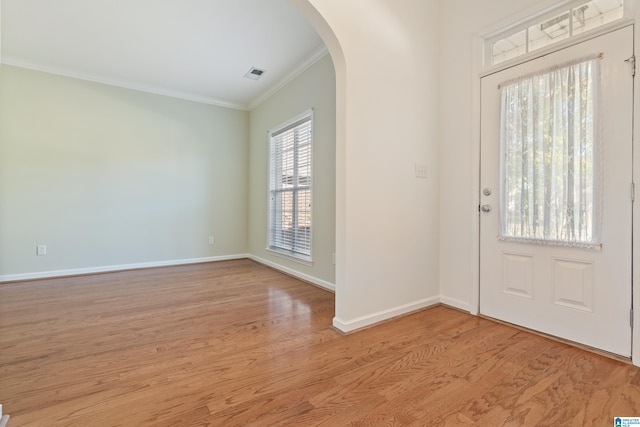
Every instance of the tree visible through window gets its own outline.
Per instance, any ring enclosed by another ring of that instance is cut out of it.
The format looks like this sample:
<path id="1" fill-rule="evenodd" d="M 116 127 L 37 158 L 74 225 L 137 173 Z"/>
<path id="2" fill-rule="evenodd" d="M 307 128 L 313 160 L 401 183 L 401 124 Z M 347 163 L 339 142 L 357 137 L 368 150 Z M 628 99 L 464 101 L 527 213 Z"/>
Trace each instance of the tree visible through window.
<path id="1" fill-rule="evenodd" d="M 488 64 L 494 65 L 524 55 L 560 42 L 592 31 L 622 19 L 630 13 L 632 2 L 620 0 L 596 0 L 586 1 L 563 2 L 555 8 L 540 15 L 535 16 L 519 25 L 507 29 L 485 40 Z M 565 4 L 569 2 L 569 7 Z"/>
<path id="2" fill-rule="evenodd" d="M 312 177 L 311 173 L 312 147 L 312 113 L 308 112 L 288 124 L 270 132 L 270 207 L 269 230 L 269 249 L 285 253 L 300 258 L 310 260 L 311 254 L 311 191 Z"/>
<path id="3" fill-rule="evenodd" d="M 593 57 L 501 84 L 501 144 L 502 148 L 501 237 L 510 240 L 525 240 L 568 245 L 595 245 L 598 239 L 599 179 L 597 116 L 597 106 L 600 58 Z"/>

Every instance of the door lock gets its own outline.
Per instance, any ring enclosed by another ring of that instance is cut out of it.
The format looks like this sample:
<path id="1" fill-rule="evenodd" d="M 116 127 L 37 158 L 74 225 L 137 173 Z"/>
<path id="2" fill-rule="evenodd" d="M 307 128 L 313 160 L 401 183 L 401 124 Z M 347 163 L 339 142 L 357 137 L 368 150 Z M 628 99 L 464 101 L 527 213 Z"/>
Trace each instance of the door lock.
<path id="1" fill-rule="evenodd" d="M 481 211 L 485 213 L 487 213 L 491 212 L 492 208 L 492 206 L 487 204 L 481 206 Z"/>

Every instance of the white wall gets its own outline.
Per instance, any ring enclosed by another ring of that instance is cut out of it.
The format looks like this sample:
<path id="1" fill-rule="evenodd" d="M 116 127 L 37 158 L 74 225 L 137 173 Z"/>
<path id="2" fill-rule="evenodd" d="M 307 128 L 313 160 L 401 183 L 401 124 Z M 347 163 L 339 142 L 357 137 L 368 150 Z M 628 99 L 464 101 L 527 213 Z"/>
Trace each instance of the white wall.
<path id="1" fill-rule="evenodd" d="M 278 268 L 284 269 L 333 290 L 335 280 L 335 268 L 333 262 L 333 255 L 335 251 L 335 171 L 336 100 L 335 76 L 331 59 L 328 54 L 321 59 L 253 110 L 250 114 L 249 217 L 249 252 L 262 262 L 277 264 Z M 312 251 L 313 265 L 309 266 L 275 255 L 267 250 L 269 151 L 268 131 L 309 109 L 314 110 L 312 229 Z"/>
<path id="2" fill-rule="evenodd" d="M 477 133 L 473 121 L 475 35 L 511 17 L 521 17 L 558 1 L 546 0 L 348 0 L 290 0 L 313 24 L 329 48 L 333 61 L 325 58 L 250 114 L 246 113 L 113 88 L 3 66 L 0 75 L 0 275 L 34 271 L 251 252 L 258 257 L 332 283 L 331 247 L 336 247 L 336 326 L 346 331 L 440 301 L 471 310 L 472 290 L 478 281 L 473 272 L 474 170 Z M 332 132 L 331 124 L 324 128 L 335 95 L 335 242 L 331 241 L 331 149 L 316 156 L 316 196 L 313 221 L 321 221 L 314 235 L 314 268 L 309 268 L 272 257 L 266 252 L 266 130 L 313 106 L 316 110 L 316 126 L 322 118 L 323 140 Z M 429 175 L 425 180 L 414 176 L 414 163 L 426 163 Z M 35 257 L 35 244 L 48 244 L 49 256 Z M 335 93 L 328 72 L 331 61 L 335 68 Z M 206 246 L 206 235 L 216 234 L 216 246 Z"/>
<path id="3" fill-rule="evenodd" d="M 243 254 L 247 252 L 248 113 L 97 84 L 3 65 L 0 71 L 0 277 L 39 272 Z M 37 244 L 47 244 L 48 254 L 38 258 L 35 249 Z M 215 235 L 215 245 L 208 246 L 208 235 Z"/>
<path id="4" fill-rule="evenodd" d="M 340 329 L 349 331 L 438 301 L 439 233 L 438 184 L 438 96 L 439 2 L 435 0 L 403 0 L 391 2 L 382 0 L 352 0 L 344 3 L 331 0 L 291 0 L 317 30 L 329 48 L 336 66 L 337 94 L 337 198 L 337 232 L 336 317 L 333 323 Z M 415 162 L 427 164 L 429 179 L 415 178 L 414 171 Z"/>

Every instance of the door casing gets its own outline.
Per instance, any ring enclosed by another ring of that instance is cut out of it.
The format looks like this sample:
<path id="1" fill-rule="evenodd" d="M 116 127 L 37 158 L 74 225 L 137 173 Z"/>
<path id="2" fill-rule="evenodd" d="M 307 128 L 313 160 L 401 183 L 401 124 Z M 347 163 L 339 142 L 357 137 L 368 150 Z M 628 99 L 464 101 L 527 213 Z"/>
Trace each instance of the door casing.
<path id="1" fill-rule="evenodd" d="M 481 78 L 486 75 L 498 71 L 514 64 L 508 64 L 502 67 L 494 67 L 490 69 L 483 64 L 484 58 L 483 54 L 484 40 L 498 28 L 505 28 L 515 21 L 508 19 L 476 34 L 473 38 L 473 54 L 471 71 L 472 83 L 472 91 L 471 98 L 472 104 L 471 131 L 470 140 L 472 144 L 472 174 L 473 180 L 472 184 L 469 211 L 469 218 L 472 230 L 472 263 L 470 267 L 473 280 L 469 285 L 470 289 L 469 312 L 473 315 L 479 315 L 480 293 L 480 218 L 478 208 L 481 202 L 480 161 L 480 133 L 481 119 L 480 96 Z M 640 367 L 640 209 L 636 209 L 634 204 L 632 218 L 632 305 L 637 313 L 632 320 L 632 355 L 631 360 L 634 365 Z M 640 66 L 640 58 L 636 51 L 640 43 L 640 32 L 636 27 L 640 19 L 640 7 L 634 7 L 632 18 L 623 20 L 616 24 L 564 43 L 559 43 L 541 51 L 534 56 L 523 58 L 523 61 L 533 59 L 578 43 L 616 30 L 626 26 L 632 25 L 634 29 L 634 53 Z M 633 141 L 633 181 L 636 185 L 636 204 L 640 197 L 638 187 L 640 183 L 640 147 L 638 143 L 638 132 L 640 119 L 640 87 L 634 79 Z"/>

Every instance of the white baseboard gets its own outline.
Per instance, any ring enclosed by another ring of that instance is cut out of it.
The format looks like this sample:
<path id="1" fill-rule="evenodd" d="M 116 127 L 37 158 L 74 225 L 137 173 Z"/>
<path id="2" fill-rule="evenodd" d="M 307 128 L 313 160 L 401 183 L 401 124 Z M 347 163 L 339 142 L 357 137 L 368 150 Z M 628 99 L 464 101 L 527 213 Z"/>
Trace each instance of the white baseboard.
<path id="1" fill-rule="evenodd" d="M 335 293 L 335 285 L 331 283 L 300 272 L 265 259 L 250 254 L 246 257 L 261 264 L 262 264 L 284 273 L 300 279 Z"/>
<path id="2" fill-rule="evenodd" d="M 346 321 L 337 317 L 334 317 L 333 322 L 333 326 L 342 332 L 347 333 L 352 332 L 367 327 L 372 326 L 381 322 L 413 312 L 440 303 L 440 297 L 438 296 L 425 299 L 393 308 L 374 313 Z"/>
<path id="3" fill-rule="evenodd" d="M 5 427 L 7 424 L 10 417 L 9 415 L 5 415 L 0 418 L 0 427 Z"/>
<path id="4" fill-rule="evenodd" d="M 440 301 L 442 304 L 450 306 L 467 312 L 471 312 L 471 305 L 467 302 L 444 296 L 440 295 Z"/>
<path id="5" fill-rule="evenodd" d="M 201 263 L 248 258 L 249 254 L 235 254 L 233 255 L 206 257 L 189 259 L 171 260 L 130 264 L 70 269 L 49 271 L 31 273 L 4 275 L 0 275 L 0 283 L 5 282 L 37 279 L 90 274 L 118 271 L 147 268 L 171 266 Z"/>

